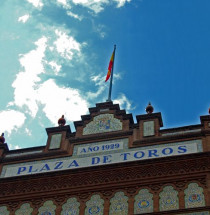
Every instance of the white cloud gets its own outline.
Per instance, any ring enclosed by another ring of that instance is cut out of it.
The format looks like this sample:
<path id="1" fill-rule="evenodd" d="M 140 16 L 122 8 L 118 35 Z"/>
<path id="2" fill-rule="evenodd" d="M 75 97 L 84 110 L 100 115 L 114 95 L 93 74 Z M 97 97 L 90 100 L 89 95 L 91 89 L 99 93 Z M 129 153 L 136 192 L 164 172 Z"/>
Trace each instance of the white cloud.
<path id="1" fill-rule="evenodd" d="M 21 22 L 25 23 L 29 18 L 30 17 L 29 14 L 26 14 L 26 15 L 19 17 L 18 21 Z"/>
<path id="2" fill-rule="evenodd" d="M 0 112 L 0 132 L 2 133 L 7 132 L 9 136 L 13 130 L 15 131 L 19 128 L 24 124 L 26 118 L 24 114 L 18 111 L 12 110 L 5 110 Z"/>
<path id="3" fill-rule="evenodd" d="M 92 10 L 96 13 L 98 13 L 102 11 L 103 10 L 103 6 L 104 4 L 108 4 L 109 2 L 109 0 L 73 0 L 71 1 L 75 4 L 79 4 Z"/>
<path id="4" fill-rule="evenodd" d="M 113 1 L 113 0 L 70 0 L 72 1 L 72 3 L 81 5 L 88 8 L 96 13 L 96 14 L 104 10 L 105 5 L 111 4 Z M 131 0 L 114 0 L 114 1 L 115 2 L 117 3 L 117 7 L 121 7 L 125 5 L 126 2 L 131 2 Z"/>
<path id="5" fill-rule="evenodd" d="M 55 61 L 52 61 L 48 62 L 48 63 L 54 71 L 57 76 L 60 71 L 62 66 L 57 64 Z"/>
<path id="6" fill-rule="evenodd" d="M 39 8 L 37 7 L 42 7 L 43 5 L 42 0 L 26 0 L 30 3 L 34 5 L 32 6 Z"/>
<path id="7" fill-rule="evenodd" d="M 136 107 L 132 107 L 132 104 L 130 100 L 129 102 L 129 99 L 123 94 L 121 94 L 118 98 L 113 101 L 115 103 L 121 104 L 120 105 L 121 107 L 126 109 L 128 111 L 132 110 Z"/>
<path id="8" fill-rule="evenodd" d="M 59 117 L 64 114 L 66 119 L 73 121 L 79 120 L 81 115 L 86 113 L 88 109 L 88 103 L 81 96 L 78 90 L 70 88 L 61 87 L 57 86 L 54 80 L 50 79 L 42 84 L 38 90 L 39 98 L 39 100 L 44 106 L 43 110 L 46 115 L 50 121 L 56 125 L 57 125 L 58 117 Z"/>
<path id="9" fill-rule="evenodd" d="M 14 145 L 14 146 L 11 144 L 8 145 L 8 146 L 10 150 L 20 149 L 22 148 L 18 145 Z"/>
<path id="10" fill-rule="evenodd" d="M 79 20 L 80 22 L 83 18 L 83 16 L 79 16 L 79 15 L 74 13 L 70 11 L 67 11 L 67 15 Z"/>
<path id="11" fill-rule="evenodd" d="M 62 57 L 67 59 L 70 60 L 72 59 L 74 54 L 80 54 L 81 46 L 81 44 L 76 41 L 72 36 L 69 36 L 64 32 L 57 30 L 55 32 L 58 37 L 54 44 L 56 47 L 57 51 Z"/>
<path id="12" fill-rule="evenodd" d="M 57 0 L 57 2 L 62 4 L 66 6 L 67 4 L 67 0 Z"/>
<path id="13" fill-rule="evenodd" d="M 42 62 L 45 55 L 46 44 L 47 40 L 46 37 L 42 37 L 42 38 L 38 40 L 35 44 L 37 45 L 37 49 L 33 50 L 26 54 L 21 56 L 20 61 L 20 63 L 24 69 L 24 71 L 18 73 L 15 81 L 14 81 L 12 85 L 15 89 L 14 94 L 14 102 L 9 104 L 11 105 L 14 104 L 20 107 L 27 106 L 32 117 L 35 117 L 38 110 L 38 107 L 36 102 L 37 94 L 35 90 L 40 79 L 38 75 L 45 72 L 44 69 L 43 64 Z"/>
<path id="14" fill-rule="evenodd" d="M 121 7 L 125 5 L 126 2 L 128 2 L 128 3 L 132 1 L 130 0 L 113 0 L 118 3 L 117 7 Z"/>
<path id="15" fill-rule="evenodd" d="M 61 65 L 57 64 L 57 62 L 53 60 L 49 61 L 47 60 L 48 56 L 46 56 L 46 49 L 49 50 L 48 47 L 53 47 L 47 43 L 49 43 L 47 38 L 43 36 L 34 44 L 38 47 L 26 54 L 20 56 L 20 63 L 22 67 L 22 71 L 17 74 L 16 79 L 12 85 L 15 88 L 14 93 L 14 101 L 9 103 L 9 107 L 10 106 L 14 105 L 20 108 L 24 108 L 24 111 L 30 114 L 34 118 L 38 112 L 40 104 L 44 105 L 43 111 L 48 119 L 55 124 L 57 124 L 58 117 L 63 114 L 66 114 L 66 119 L 72 121 L 80 119 L 81 114 L 85 114 L 88 108 L 87 102 L 81 96 L 78 90 L 70 88 L 60 87 L 51 79 L 47 81 L 43 82 L 40 76 L 41 74 L 45 73 L 45 65 L 48 64 L 54 70 L 55 74 L 59 73 L 61 69 Z M 69 36 L 63 31 L 55 30 L 57 31 L 53 31 L 57 37 L 56 41 L 53 43 L 61 57 L 71 60 L 75 54 L 79 54 L 82 58 L 81 50 L 81 46 L 73 37 Z M 51 52 L 50 58 L 52 59 L 55 53 L 55 49 L 51 49 Z M 29 134 L 27 130 L 26 133 Z"/>
<path id="16" fill-rule="evenodd" d="M 93 76 L 91 77 L 91 81 L 95 83 L 95 86 L 98 86 L 98 90 L 95 92 L 87 92 L 87 98 L 90 99 L 94 99 L 98 97 L 99 95 L 103 93 L 103 92 L 107 87 L 105 83 L 105 80 L 104 75 L 100 74 L 99 75 Z"/>
<path id="17" fill-rule="evenodd" d="M 27 128 L 25 128 L 25 131 L 28 136 L 31 136 L 32 135 L 31 130 L 30 130 Z"/>

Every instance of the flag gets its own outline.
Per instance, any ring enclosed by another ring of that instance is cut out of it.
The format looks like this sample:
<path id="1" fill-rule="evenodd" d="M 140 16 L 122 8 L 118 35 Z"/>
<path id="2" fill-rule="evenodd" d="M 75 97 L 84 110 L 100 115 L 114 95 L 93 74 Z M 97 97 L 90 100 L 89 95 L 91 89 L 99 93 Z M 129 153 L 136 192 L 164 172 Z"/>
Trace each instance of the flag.
<path id="1" fill-rule="evenodd" d="M 114 61 L 114 50 L 113 52 L 109 63 L 108 70 L 108 71 L 105 82 L 108 81 L 111 75 L 112 70 Z"/>

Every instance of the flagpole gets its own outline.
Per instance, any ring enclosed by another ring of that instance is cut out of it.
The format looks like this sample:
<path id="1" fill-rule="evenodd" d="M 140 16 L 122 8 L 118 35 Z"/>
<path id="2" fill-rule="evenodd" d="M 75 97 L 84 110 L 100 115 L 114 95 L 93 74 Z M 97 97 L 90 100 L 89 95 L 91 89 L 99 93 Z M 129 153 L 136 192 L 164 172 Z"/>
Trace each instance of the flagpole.
<path id="1" fill-rule="evenodd" d="M 113 75 L 114 67 L 114 63 L 115 55 L 116 45 L 114 45 L 114 53 L 113 60 L 113 64 L 111 72 L 111 77 L 109 89 L 108 97 L 107 102 L 110 102 L 111 100 L 112 85 Z"/>

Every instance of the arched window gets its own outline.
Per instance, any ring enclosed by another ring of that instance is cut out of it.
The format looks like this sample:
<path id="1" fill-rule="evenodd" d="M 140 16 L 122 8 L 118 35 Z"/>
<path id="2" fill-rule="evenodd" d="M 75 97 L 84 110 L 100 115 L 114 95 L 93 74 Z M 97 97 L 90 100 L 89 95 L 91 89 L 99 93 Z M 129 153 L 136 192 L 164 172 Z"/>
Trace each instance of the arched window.
<path id="1" fill-rule="evenodd" d="M 187 190 L 186 188 L 184 192 L 185 194 L 185 207 L 187 208 L 200 207 L 205 206 L 205 200 L 203 192 L 203 188 L 197 185 L 199 184 L 196 183 L 191 183 L 189 184 Z"/>
<path id="2" fill-rule="evenodd" d="M 110 204 L 109 215 L 127 215 L 128 213 L 128 198 L 129 197 L 125 196 L 124 192 L 117 192 L 111 200 L 110 199 Z"/>
<path id="3" fill-rule="evenodd" d="M 140 190 L 138 194 L 135 197 L 134 210 L 134 214 L 142 214 L 146 213 L 153 212 L 153 196 L 149 191 L 148 189 L 144 189 Z"/>
<path id="4" fill-rule="evenodd" d="M 85 215 L 103 215 L 104 207 L 104 201 L 105 200 L 101 199 L 100 195 L 93 195 L 90 200 L 86 202 L 86 204 Z"/>
<path id="5" fill-rule="evenodd" d="M 171 186 L 167 186 L 165 187 L 164 187 L 162 192 L 160 193 L 159 198 L 159 205 L 160 211 L 164 211 L 171 210 L 179 209 L 179 202 L 178 195 L 178 191 L 177 191 Z"/>

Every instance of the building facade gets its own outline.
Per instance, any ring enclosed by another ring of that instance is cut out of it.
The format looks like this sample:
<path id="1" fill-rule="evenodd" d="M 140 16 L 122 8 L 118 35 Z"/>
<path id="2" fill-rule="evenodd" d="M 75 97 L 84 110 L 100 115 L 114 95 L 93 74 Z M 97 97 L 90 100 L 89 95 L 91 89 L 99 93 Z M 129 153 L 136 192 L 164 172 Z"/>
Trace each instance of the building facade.
<path id="1" fill-rule="evenodd" d="M 168 129 L 160 129 L 163 125 L 161 113 L 153 113 L 153 108 L 150 104 L 146 109 L 147 114 L 137 115 L 135 124 L 132 114 L 126 114 L 125 110 L 121 110 L 118 105 L 111 102 L 97 103 L 95 107 L 89 109 L 90 114 L 81 116 L 81 121 L 74 122 L 76 132 L 71 132 L 70 126 L 66 126 L 63 117 L 59 121 L 59 127 L 46 128 L 48 139 L 45 146 L 14 150 L 10 151 L 2 139 L 0 145 L 0 215 L 110 215 L 155 214 L 159 215 L 166 214 L 195 215 L 210 215 L 210 115 L 200 116 L 201 124 Z"/>

